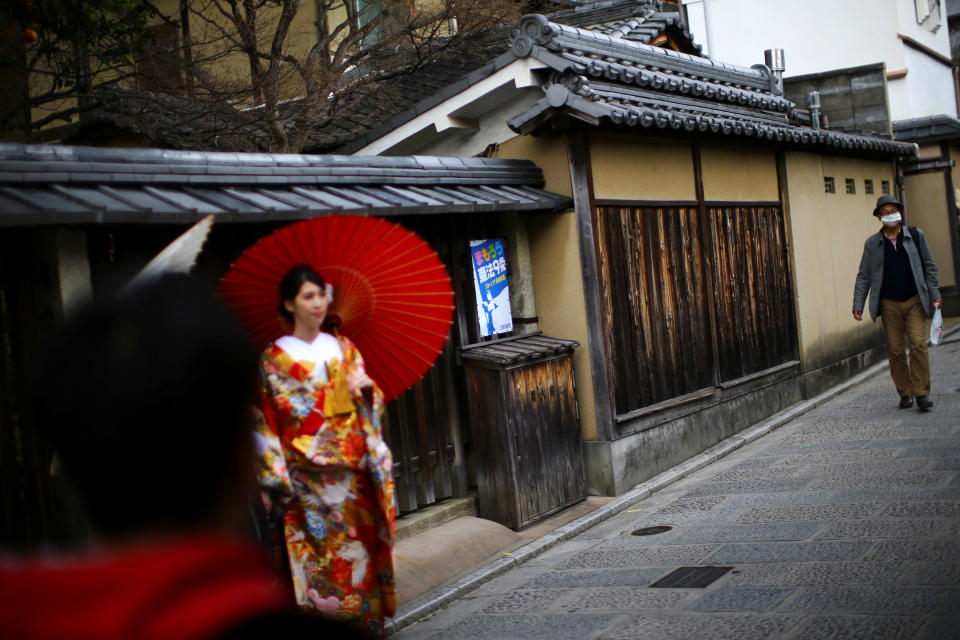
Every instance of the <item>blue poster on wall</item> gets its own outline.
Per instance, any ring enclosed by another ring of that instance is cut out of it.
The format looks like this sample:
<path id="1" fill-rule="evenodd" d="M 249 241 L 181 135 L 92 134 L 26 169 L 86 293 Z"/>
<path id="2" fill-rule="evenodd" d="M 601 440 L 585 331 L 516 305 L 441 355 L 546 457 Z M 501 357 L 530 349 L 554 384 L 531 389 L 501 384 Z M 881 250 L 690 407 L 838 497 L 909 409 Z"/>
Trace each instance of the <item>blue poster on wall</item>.
<path id="1" fill-rule="evenodd" d="M 513 331 L 504 246 L 502 239 L 470 240 L 478 319 L 481 335 L 485 336 Z"/>

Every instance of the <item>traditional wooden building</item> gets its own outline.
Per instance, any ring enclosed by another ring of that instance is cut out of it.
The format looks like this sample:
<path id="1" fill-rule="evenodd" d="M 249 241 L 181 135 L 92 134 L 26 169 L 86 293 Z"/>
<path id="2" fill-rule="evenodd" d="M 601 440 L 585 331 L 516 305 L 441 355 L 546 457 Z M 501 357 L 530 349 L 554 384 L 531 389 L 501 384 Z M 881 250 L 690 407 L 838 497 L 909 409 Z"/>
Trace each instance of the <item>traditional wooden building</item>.
<path id="1" fill-rule="evenodd" d="M 492 237 L 499 226 L 516 224 L 523 216 L 570 210 L 571 198 L 542 190 L 543 172 L 530 161 L 485 158 L 382 157 L 276 155 L 0 144 L 0 357 L 0 506 L 0 544 L 36 544 L 67 534 L 69 513 L 54 508 L 50 448 L 33 428 L 29 388 L 35 353 L 46 337 L 80 300 L 107 294 L 126 283 L 147 261 L 191 224 L 212 213 L 216 224 L 194 271 L 213 288 L 232 261 L 259 238 L 289 221 L 345 212 L 389 218 L 418 232 L 437 250 L 452 277 L 456 298 L 455 322 L 443 354 L 428 376 L 388 406 L 388 435 L 395 458 L 398 506 L 402 513 L 446 498 L 466 496 L 473 481 L 468 475 L 470 432 L 466 425 L 466 392 L 459 352 L 460 345 L 479 342 L 469 239 Z"/>
<path id="2" fill-rule="evenodd" d="M 556 14 L 525 16 L 511 32 L 485 39 L 477 54 L 433 65 L 405 84 L 408 99 L 318 129 L 308 149 L 355 156 L 262 156 L 8 147 L 0 201 L 0 223 L 16 231 L 4 233 L 4 296 L 25 304 L 4 316 L 4 332 L 33 332 L 30 318 L 55 318 L 76 291 L 96 289 L 120 271 L 127 276 L 194 219 L 212 210 L 220 222 L 198 269 L 213 283 L 238 251 L 286 220 L 343 211 L 392 217 L 420 232 L 440 252 L 454 277 L 458 309 L 448 348 L 429 376 L 390 408 L 391 444 L 399 461 L 399 501 L 403 512 L 466 492 L 479 476 L 535 493 L 553 485 L 516 466 L 544 460 L 554 441 L 529 432 L 489 437 L 494 413 L 511 420 L 497 403 L 517 402 L 534 388 L 483 388 L 488 402 L 471 404 L 464 361 L 480 353 L 503 370 L 502 381 L 534 379 L 511 370 L 527 348 L 491 340 L 480 327 L 467 253 L 469 240 L 500 238 L 505 250 L 513 331 L 510 339 L 541 332 L 575 348 L 569 385 L 557 386 L 557 401 L 530 394 L 526 408 L 556 406 L 580 419 L 585 489 L 594 494 L 616 495 L 748 426 L 858 371 L 882 355 L 879 328 L 850 318 L 853 284 L 863 239 L 876 228 L 868 213 L 880 192 L 897 188 L 897 160 L 914 157 L 915 144 L 827 130 L 783 95 L 782 79 L 766 65 L 736 66 L 704 58 L 675 11 L 656 1 L 591 2 Z M 43 262 L 31 271 L 5 268 L 24 261 Z M 29 355 L 13 353 L 15 366 L 28 366 Z M 511 517 L 523 523 L 529 514 L 518 506 Z"/>
<path id="3" fill-rule="evenodd" d="M 547 189 L 573 197 L 575 212 L 552 217 L 531 216 L 523 229 L 505 230 L 510 244 L 525 248 L 530 257 L 525 298 L 540 330 L 585 344 L 575 356 L 588 488 L 596 494 L 615 495 L 785 407 L 857 371 L 880 356 L 881 335 L 875 326 L 854 323 L 850 314 L 853 285 L 863 239 L 876 229 L 869 213 L 878 194 L 896 188 L 896 160 L 914 157 L 916 146 L 885 138 L 827 130 L 783 96 L 782 78 L 762 63 L 749 68 L 706 59 L 681 39 L 659 40 L 669 49 L 644 43 L 662 33 L 669 20 L 647 20 L 645 3 L 595 3 L 556 18 L 526 15 L 512 32 L 510 50 L 360 136 L 341 150 L 364 154 L 488 155 L 532 159 L 545 171 Z"/>

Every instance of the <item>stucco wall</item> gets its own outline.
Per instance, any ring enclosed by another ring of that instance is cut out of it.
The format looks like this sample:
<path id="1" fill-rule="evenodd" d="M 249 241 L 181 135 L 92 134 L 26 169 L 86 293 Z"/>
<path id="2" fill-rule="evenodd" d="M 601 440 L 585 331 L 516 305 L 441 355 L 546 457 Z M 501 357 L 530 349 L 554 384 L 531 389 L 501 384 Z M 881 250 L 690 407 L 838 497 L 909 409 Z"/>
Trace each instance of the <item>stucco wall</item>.
<path id="1" fill-rule="evenodd" d="M 919 227 L 923 230 L 932 254 L 938 267 L 939 283 L 941 287 L 957 285 L 955 272 L 954 274 L 945 180 L 941 172 L 931 172 L 905 177 L 905 189 L 904 198 L 908 213 L 908 221 L 910 225 Z"/>
<path id="2" fill-rule="evenodd" d="M 907 116 L 901 112 L 892 114 L 894 119 L 908 117 L 921 117 L 942 114 L 957 116 L 956 96 L 952 69 L 947 65 L 932 59 L 927 54 L 908 47 L 904 47 L 904 56 L 908 73 L 906 77 L 890 83 L 891 98 L 896 94 L 902 94 L 901 104 L 904 100 L 908 109 Z"/>
<path id="3" fill-rule="evenodd" d="M 787 233 L 791 243 L 802 372 L 809 372 L 870 348 L 879 340 L 879 327 L 867 318 L 859 323 L 852 318 L 853 289 L 865 239 L 880 228 L 871 214 L 880 191 L 881 180 L 894 181 L 893 165 L 888 162 L 824 156 L 801 152 L 787 152 L 786 157 L 788 225 Z M 825 194 L 824 176 L 833 176 L 837 186 L 836 193 Z M 846 194 L 844 187 L 846 177 L 856 179 L 856 194 Z M 874 180 L 875 194 L 864 194 L 864 178 Z"/>
<path id="4" fill-rule="evenodd" d="M 569 166 L 567 156 L 566 143 L 563 137 L 555 136 L 517 136 L 500 144 L 495 154 L 498 158 L 533 160 L 542 170 L 545 180 L 544 189 L 572 197 L 572 191 Z"/>
<path id="5" fill-rule="evenodd" d="M 701 149 L 701 160 L 703 172 L 704 194 L 706 201 L 779 201 L 779 196 L 775 152 L 752 148 L 741 148 L 703 145 Z"/>
<path id="6" fill-rule="evenodd" d="M 696 192 L 691 148 L 689 144 L 675 140 L 652 138 L 619 133 L 590 131 L 590 150 L 594 195 L 598 199 L 655 200 L 695 200 Z"/>

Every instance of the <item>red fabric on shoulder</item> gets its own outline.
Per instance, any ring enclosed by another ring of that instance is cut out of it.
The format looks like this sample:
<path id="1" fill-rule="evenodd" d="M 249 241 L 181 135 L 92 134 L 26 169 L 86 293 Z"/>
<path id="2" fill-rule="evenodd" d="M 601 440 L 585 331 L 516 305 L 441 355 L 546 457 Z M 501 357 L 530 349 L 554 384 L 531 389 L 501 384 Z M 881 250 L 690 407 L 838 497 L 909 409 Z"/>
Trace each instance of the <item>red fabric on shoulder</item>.
<path id="1" fill-rule="evenodd" d="M 133 638 L 148 640 L 172 639 L 199 640 L 212 637 L 249 618 L 289 610 L 288 600 L 268 571 L 259 553 L 244 543 L 222 538 L 198 538 L 164 545 L 95 552 L 79 556 L 43 556 L 24 560 L 0 561 L 0 638 L 38 640 L 62 638 L 107 640 Z"/>

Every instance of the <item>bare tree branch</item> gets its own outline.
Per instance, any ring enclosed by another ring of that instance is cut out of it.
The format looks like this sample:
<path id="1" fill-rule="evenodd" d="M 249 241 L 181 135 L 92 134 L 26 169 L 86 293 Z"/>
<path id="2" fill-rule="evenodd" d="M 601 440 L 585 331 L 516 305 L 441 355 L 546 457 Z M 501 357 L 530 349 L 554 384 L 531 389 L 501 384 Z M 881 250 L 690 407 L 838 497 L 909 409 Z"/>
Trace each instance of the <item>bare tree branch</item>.
<path id="1" fill-rule="evenodd" d="M 525 0 L 443 0 L 427 2 L 393 0 L 177 0 L 167 16 L 150 0 L 32 0 L 10 18 L 23 27 L 35 28 L 41 39 L 25 50 L 19 71 L 31 77 L 31 93 L 14 104 L 0 104 L 0 122 L 13 122 L 15 113 L 45 113 L 27 121 L 31 131 L 91 114 L 93 121 L 112 119 L 146 140 L 187 147 L 300 152 L 314 131 L 340 116 L 371 117 L 384 106 L 391 84 L 447 57 L 463 56 L 460 50 L 479 34 L 515 20 L 525 9 Z M 452 32 L 453 21 L 463 28 Z"/>

